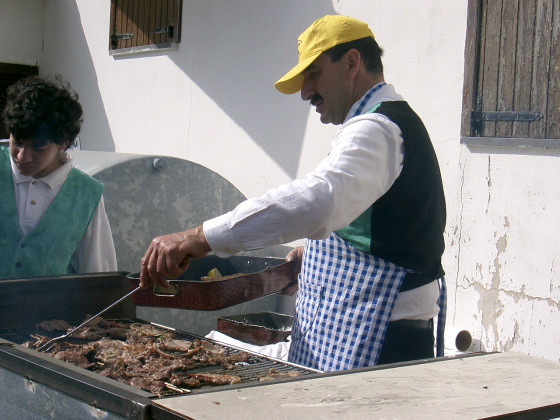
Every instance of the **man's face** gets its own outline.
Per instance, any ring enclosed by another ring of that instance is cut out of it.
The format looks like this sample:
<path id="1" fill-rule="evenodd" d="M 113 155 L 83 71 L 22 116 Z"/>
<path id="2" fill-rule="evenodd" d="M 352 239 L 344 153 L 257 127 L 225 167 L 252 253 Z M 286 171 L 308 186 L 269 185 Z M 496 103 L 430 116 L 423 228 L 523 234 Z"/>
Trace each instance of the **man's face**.
<path id="1" fill-rule="evenodd" d="M 301 92 L 301 96 L 304 101 L 310 101 L 310 104 L 316 107 L 316 110 L 320 115 L 321 122 L 325 124 L 331 123 L 336 125 L 342 123 L 353 103 L 352 98 L 352 88 L 348 74 L 348 69 L 345 57 L 337 62 L 332 62 L 330 57 L 325 54 L 321 54 L 307 69 L 302 72 L 304 79 Z"/>
<path id="2" fill-rule="evenodd" d="M 66 144 L 58 145 L 50 142 L 40 145 L 34 144 L 31 139 L 16 141 L 11 134 L 9 144 L 11 156 L 19 172 L 23 175 L 35 178 L 40 178 L 49 174 L 59 167 L 56 158 L 58 152 L 65 149 Z"/>

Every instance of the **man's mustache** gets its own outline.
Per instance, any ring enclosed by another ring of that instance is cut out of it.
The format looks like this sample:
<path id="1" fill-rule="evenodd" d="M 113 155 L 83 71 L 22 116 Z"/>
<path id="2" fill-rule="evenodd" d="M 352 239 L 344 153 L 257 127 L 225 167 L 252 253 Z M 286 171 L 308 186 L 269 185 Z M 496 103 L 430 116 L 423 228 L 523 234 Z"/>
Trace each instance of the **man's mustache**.
<path id="1" fill-rule="evenodd" d="M 323 100 L 322 96 L 318 94 L 314 94 L 311 98 L 310 100 L 310 104 L 314 106 L 319 102 L 323 101 Z"/>

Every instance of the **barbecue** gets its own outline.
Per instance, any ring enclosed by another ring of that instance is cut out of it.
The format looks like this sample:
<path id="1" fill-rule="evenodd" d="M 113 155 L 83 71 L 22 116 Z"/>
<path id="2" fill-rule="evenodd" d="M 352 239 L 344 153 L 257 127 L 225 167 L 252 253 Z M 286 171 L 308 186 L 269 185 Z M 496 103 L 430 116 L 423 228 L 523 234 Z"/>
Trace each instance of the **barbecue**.
<path id="1" fill-rule="evenodd" d="M 45 408 L 57 401 L 55 409 L 60 418 L 76 418 L 76 412 L 93 407 L 100 412 L 118 416 L 106 418 L 170 419 L 185 418 L 161 412 L 164 408 L 154 405 L 152 401 L 174 398 L 188 398 L 194 395 L 222 390 L 266 385 L 272 382 L 293 381 L 319 374 L 313 370 L 231 346 L 185 331 L 161 325 L 136 317 L 136 306 L 130 298 L 125 300 L 71 335 L 59 341 L 47 352 L 34 350 L 41 344 L 72 329 L 100 309 L 117 300 L 135 287 L 135 282 L 126 276 L 130 273 L 120 272 L 46 278 L 0 280 L 0 303 L 4 313 L 0 320 L 0 392 L 8 414 L 17 414 L 21 404 L 35 408 L 38 413 L 44 413 Z M 175 312 L 177 304 L 172 299 L 170 304 Z"/>

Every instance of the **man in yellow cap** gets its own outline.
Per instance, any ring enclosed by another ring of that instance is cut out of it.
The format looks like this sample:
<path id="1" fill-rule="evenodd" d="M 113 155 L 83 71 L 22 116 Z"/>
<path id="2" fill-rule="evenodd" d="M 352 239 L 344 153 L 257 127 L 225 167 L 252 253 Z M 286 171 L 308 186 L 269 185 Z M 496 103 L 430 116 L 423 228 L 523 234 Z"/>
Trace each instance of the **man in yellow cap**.
<path id="1" fill-rule="evenodd" d="M 152 282 L 165 285 L 165 278 L 176 278 L 187 268 L 189 258 L 201 258 L 212 250 L 217 256 L 227 257 L 236 253 L 305 238 L 305 246 L 294 249 L 286 259 L 302 261 L 289 357 L 289 361 L 324 371 L 339 370 L 434 357 L 434 336 L 432 319 L 439 313 L 441 304 L 439 279 L 443 278 L 441 259 L 444 248 L 443 234 L 446 217 L 445 200 L 438 162 L 428 134 L 420 119 L 390 84 L 385 84 L 381 59 L 382 52 L 367 24 L 346 16 L 325 16 L 312 24 L 298 39 L 299 63 L 274 85 L 280 92 L 290 94 L 300 91 L 302 99 L 315 107 L 323 123 L 339 125 L 328 156 L 307 176 L 243 202 L 231 212 L 207 221 L 195 229 L 155 238 L 142 259 L 141 283 L 144 288 Z"/>

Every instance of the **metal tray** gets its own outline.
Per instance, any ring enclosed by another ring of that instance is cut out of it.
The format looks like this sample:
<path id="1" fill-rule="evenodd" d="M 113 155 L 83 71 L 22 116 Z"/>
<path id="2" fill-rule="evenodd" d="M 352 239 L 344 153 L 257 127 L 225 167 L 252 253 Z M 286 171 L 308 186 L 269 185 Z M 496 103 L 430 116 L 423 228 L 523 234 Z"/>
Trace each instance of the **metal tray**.
<path id="1" fill-rule="evenodd" d="M 212 311 L 222 309 L 279 292 L 291 284 L 294 277 L 295 262 L 287 262 L 282 258 L 243 256 L 236 256 L 224 259 L 212 255 L 199 260 L 192 260 L 187 271 L 177 279 L 168 281 L 171 286 L 168 290 L 156 287 L 152 290 L 142 290 L 135 293 L 132 297 L 132 301 L 135 305 L 140 306 Z M 213 268 L 217 268 L 223 277 L 207 281 L 201 281 Z M 132 287 L 136 287 L 139 282 L 139 273 L 132 273 L 128 275 Z"/>
<path id="2" fill-rule="evenodd" d="M 291 332 L 293 317 L 288 315 L 271 312 L 260 312 L 256 313 L 222 316 L 217 319 L 217 331 L 244 342 L 257 345 L 266 345 L 286 341 Z"/>

